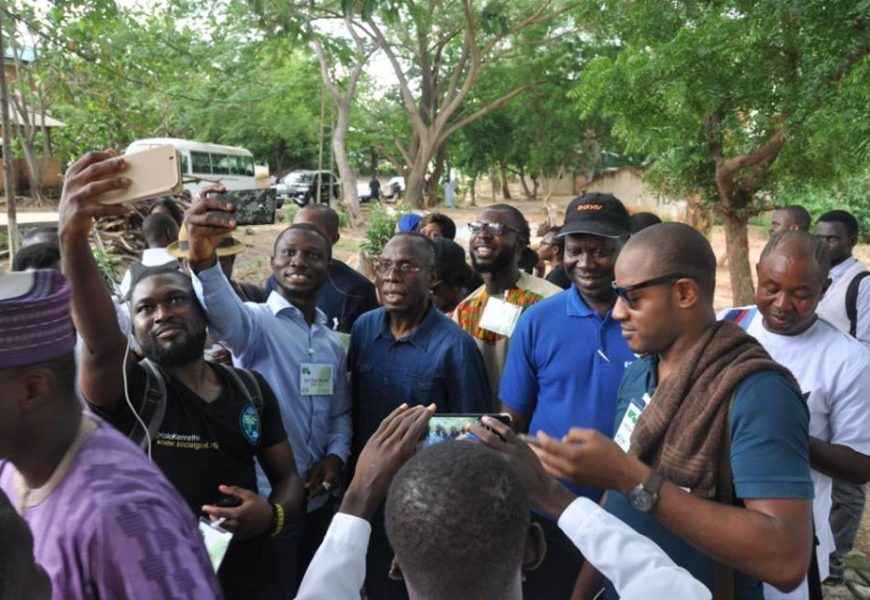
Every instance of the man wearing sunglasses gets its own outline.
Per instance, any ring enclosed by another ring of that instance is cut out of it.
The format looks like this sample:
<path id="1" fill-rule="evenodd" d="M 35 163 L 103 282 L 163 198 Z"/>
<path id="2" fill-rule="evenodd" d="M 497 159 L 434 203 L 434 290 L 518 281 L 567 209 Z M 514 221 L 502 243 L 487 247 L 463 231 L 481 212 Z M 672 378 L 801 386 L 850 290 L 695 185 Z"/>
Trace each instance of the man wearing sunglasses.
<path id="1" fill-rule="evenodd" d="M 514 333 L 499 391 L 503 409 L 510 414 L 517 431 L 535 434 L 540 431 L 560 440 L 572 427 L 592 428 L 610 436 L 612 432 L 618 387 L 625 368 L 635 357 L 621 336 L 619 323 L 612 318 L 611 311 L 616 299 L 612 286 L 616 259 L 629 234 L 629 214 L 623 204 L 611 194 L 586 193 L 570 202 L 559 236 L 564 242 L 564 268 L 573 285 L 569 289 L 539 302 L 525 311 Z M 553 521 L 536 517 L 544 530 L 549 550 L 541 567 L 527 576 L 524 592 L 527 597 L 567 598 L 571 593 L 583 560 L 576 548 Z M 565 482 L 574 493 L 598 501 L 602 490 Z"/>
<path id="2" fill-rule="evenodd" d="M 383 307 L 364 314 L 354 323 L 348 357 L 353 403 L 353 456 L 357 456 L 384 419 L 399 406 L 435 405 L 438 413 L 491 413 L 491 394 L 483 360 L 472 339 L 438 309 L 431 301 L 430 291 L 438 279 L 435 263 L 435 247 L 431 239 L 417 233 L 399 233 L 387 243 L 375 265 L 377 287 Z M 408 597 L 404 583 L 388 578 L 393 555 L 384 530 L 383 511 L 379 511 L 372 519 L 372 531 L 367 556 L 365 595 L 373 600 L 404 599 Z"/>
<path id="3" fill-rule="evenodd" d="M 522 272 L 519 267 L 520 258 L 528 244 L 530 233 L 528 222 L 519 210 L 507 204 L 497 204 L 484 209 L 476 220 L 468 224 L 470 232 L 469 251 L 473 268 L 482 278 L 484 283 L 456 307 L 453 318 L 476 342 L 484 358 L 492 391 L 492 410 L 498 410 L 499 404 L 497 394 L 508 351 L 509 343 L 520 315 L 528 307 L 562 290 L 545 280 Z"/>
<path id="4" fill-rule="evenodd" d="M 660 545 L 668 555 L 713 591 L 715 598 L 761 600 L 763 580 L 785 592 L 796 588 L 805 579 L 811 556 L 813 486 L 809 470 L 808 409 L 790 372 L 770 358 L 758 342 L 732 322 L 717 322 L 713 306 L 716 258 L 706 238 L 686 224 L 664 223 L 646 229 L 631 237 L 616 262 L 614 290 L 619 299 L 612 310 L 632 351 L 644 355 L 627 368 L 618 393 L 615 440 L 592 429 L 574 428 L 561 440 L 547 441 L 539 455 L 550 474 L 607 490 L 605 509 Z M 601 586 L 589 564 L 583 566 L 576 597 L 592 598 Z M 607 599 L 617 598 L 613 586 L 608 586 Z"/>

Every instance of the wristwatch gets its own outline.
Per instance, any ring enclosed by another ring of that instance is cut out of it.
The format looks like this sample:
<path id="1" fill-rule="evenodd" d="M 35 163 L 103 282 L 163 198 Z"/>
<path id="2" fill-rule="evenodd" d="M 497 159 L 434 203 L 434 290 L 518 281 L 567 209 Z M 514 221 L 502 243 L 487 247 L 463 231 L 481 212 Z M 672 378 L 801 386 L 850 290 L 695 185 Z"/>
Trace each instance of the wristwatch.
<path id="1" fill-rule="evenodd" d="M 658 499 L 658 494 L 664 480 L 655 471 L 651 470 L 648 479 L 643 483 L 636 486 L 629 492 L 627 496 L 629 504 L 632 508 L 641 512 L 647 513 L 651 511 L 655 505 Z"/>

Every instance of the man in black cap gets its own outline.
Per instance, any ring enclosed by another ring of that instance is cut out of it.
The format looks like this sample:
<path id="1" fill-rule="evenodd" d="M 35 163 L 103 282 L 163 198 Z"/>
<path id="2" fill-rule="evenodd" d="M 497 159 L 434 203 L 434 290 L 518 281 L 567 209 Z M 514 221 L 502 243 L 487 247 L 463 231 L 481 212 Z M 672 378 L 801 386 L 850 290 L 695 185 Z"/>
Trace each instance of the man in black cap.
<path id="1" fill-rule="evenodd" d="M 610 316 L 616 297 L 612 287 L 616 259 L 622 246 L 629 237 L 629 215 L 623 204 L 611 194 L 588 193 L 570 202 L 560 235 L 564 240 L 564 266 L 573 286 L 526 309 L 515 329 L 501 381 L 499 395 L 504 410 L 510 414 L 517 430 L 535 435 L 539 430 L 559 440 L 573 427 L 596 429 L 608 436 L 612 434 L 618 388 L 624 369 L 635 358 L 621 334 L 620 324 Z M 554 522 L 538 518 L 546 534 L 549 551 L 540 569 L 528 574 L 524 592 L 527 597 L 568 598 L 582 562 L 579 552 Z M 574 493 L 598 501 L 602 490 L 581 487 L 565 482 Z"/>

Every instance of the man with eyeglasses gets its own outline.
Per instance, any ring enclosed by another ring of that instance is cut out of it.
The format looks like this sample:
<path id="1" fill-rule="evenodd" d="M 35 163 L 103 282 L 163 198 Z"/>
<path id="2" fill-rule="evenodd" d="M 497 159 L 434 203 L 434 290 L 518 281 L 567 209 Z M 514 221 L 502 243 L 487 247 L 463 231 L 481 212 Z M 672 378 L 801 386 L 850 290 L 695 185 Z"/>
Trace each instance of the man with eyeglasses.
<path id="1" fill-rule="evenodd" d="M 453 317 L 460 327 L 474 339 L 484 358 L 493 395 L 491 410 L 499 410 L 498 390 L 508 351 L 509 344 L 520 315 L 528 307 L 561 291 L 557 286 L 520 270 L 519 261 L 529 241 L 530 228 L 523 214 L 515 207 L 505 204 L 495 204 L 483 210 L 476 221 L 469 223 L 470 234 L 469 251 L 473 268 L 482 277 L 484 284 L 456 306 Z"/>
<path id="2" fill-rule="evenodd" d="M 429 291 L 439 278 L 435 268 L 435 248 L 431 239 L 416 233 L 399 233 L 387 243 L 375 265 L 377 287 L 383 306 L 363 315 L 354 324 L 348 358 L 353 401 L 354 436 L 353 449 L 356 457 L 383 419 L 399 406 L 435 405 L 438 413 L 491 413 L 491 393 L 483 360 L 473 340 L 431 303 Z M 386 537 L 383 520 L 383 511 L 379 511 L 372 521 L 372 530 L 367 557 L 366 595 L 373 600 L 408 598 L 404 584 L 388 578 L 393 555 Z"/>
<path id="3" fill-rule="evenodd" d="M 631 350 L 644 356 L 627 367 L 618 392 L 614 440 L 594 429 L 574 428 L 560 441 L 541 435 L 539 456 L 550 474 L 584 485 L 607 489 L 605 509 L 659 545 L 675 561 L 712 590 L 715 598 L 761 600 L 763 580 L 783 591 L 793 590 L 804 580 L 811 558 L 813 486 L 809 470 L 808 409 L 790 372 L 772 359 L 757 341 L 732 322 L 717 322 L 713 306 L 716 260 L 708 241 L 692 227 L 677 223 L 654 225 L 631 237 L 616 260 L 614 290 L 618 297 L 613 313 Z M 585 564 L 574 597 L 593 598 L 603 583 L 589 563 Z M 607 599 L 617 598 L 613 585 L 607 584 Z"/>
<path id="4" fill-rule="evenodd" d="M 618 386 L 626 366 L 635 358 L 621 335 L 619 323 L 612 318 L 611 311 L 616 299 L 612 286 L 616 258 L 629 235 L 629 214 L 623 204 L 612 195 L 588 193 L 570 202 L 559 236 L 564 242 L 564 268 L 573 285 L 569 289 L 539 302 L 525 311 L 514 333 L 499 391 L 503 410 L 511 415 L 515 430 L 535 435 L 539 430 L 560 440 L 572 426 L 595 429 L 608 436 L 612 434 Z M 536 516 L 544 531 L 549 549 L 542 566 L 527 575 L 523 591 L 527 597 L 568 598 L 579 573 L 584 558 L 555 522 Z M 575 494 L 599 501 L 601 489 L 577 486 L 564 481 Z"/>

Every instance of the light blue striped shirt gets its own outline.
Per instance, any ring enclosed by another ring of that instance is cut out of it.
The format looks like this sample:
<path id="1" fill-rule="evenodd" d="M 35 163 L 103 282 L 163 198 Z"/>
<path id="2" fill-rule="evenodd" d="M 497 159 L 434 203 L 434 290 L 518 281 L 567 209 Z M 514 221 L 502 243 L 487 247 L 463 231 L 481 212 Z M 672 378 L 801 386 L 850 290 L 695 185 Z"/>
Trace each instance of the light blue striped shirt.
<path id="1" fill-rule="evenodd" d="M 351 431 L 351 405 L 348 390 L 346 355 L 338 336 L 327 327 L 325 315 L 318 309 L 314 324 L 309 327 L 300 310 L 274 290 L 264 304 L 244 303 L 238 298 L 217 263 L 213 267 L 192 275 L 194 290 L 208 316 L 210 333 L 231 351 L 234 365 L 255 370 L 262 374 L 274 391 L 293 452 L 297 470 L 304 483 L 313 464 L 329 454 L 334 454 L 346 462 L 350 451 Z M 331 396 L 301 395 L 300 372 L 302 363 L 330 364 L 333 369 L 333 392 Z M 258 467 L 258 484 L 260 493 L 267 496 L 270 490 L 269 482 Z M 326 500 L 324 495 L 309 504 L 309 510 L 319 507 Z"/>

